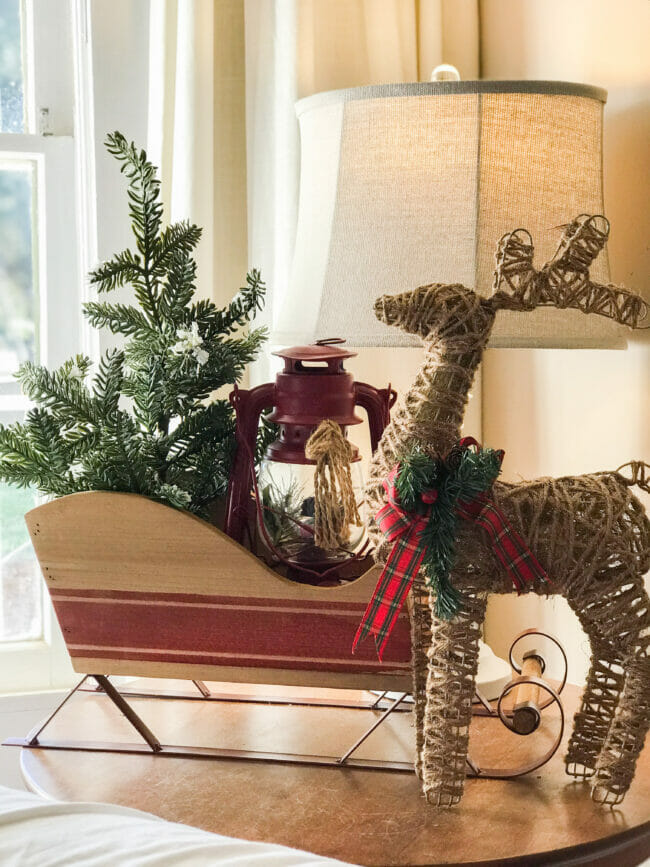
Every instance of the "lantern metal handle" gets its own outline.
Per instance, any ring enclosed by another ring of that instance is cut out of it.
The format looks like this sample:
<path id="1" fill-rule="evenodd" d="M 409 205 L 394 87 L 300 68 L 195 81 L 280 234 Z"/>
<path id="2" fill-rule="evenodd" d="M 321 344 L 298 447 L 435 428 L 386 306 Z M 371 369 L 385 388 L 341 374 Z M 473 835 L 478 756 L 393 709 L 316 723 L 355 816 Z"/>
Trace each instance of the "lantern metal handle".
<path id="1" fill-rule="evenodd" d="M 366 410 L 368 416 L 372 453 L 376 450 L 384 430 L 390 421 L 390 411 L 397 398 L 397 393 L 389 384 L 387 388 L 378 389 L 366 383 L 360 382 L 355 382 L 355 405 Z"/>

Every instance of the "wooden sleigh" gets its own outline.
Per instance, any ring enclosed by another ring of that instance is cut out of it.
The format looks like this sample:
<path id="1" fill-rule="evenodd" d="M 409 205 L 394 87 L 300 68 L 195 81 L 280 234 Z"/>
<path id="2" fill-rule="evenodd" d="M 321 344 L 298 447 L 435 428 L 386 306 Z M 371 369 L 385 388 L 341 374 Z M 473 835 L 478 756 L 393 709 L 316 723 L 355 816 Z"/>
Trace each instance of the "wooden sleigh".
<path id="1" fill-rule="evenodd" d="M 341 758 L 238 752 L 237 757 L 338 764 L 411 770 L 411 764 L 351 759 L 354 749 L 395 709 L 407 709 L 411 682 L 410 628 L 407 613 L 401 615 L 382 663 L 378 660 L 371 641 L 351 654 L 353 638 L 378 577 L 375 567 L 354 581 L 334 587 L 319 587 L 288 581 L 210 523 L 136 494 L 88 491 L 56 499 L 27 513 L 27 526 L 75 671 L 85 676 L 45 723 L 25 738 L 6 741 L 15 745 L 128 752 L 153 751 L 165 756 L 232 756 L 231 750 L 163 746 L 127 702 L 127 695 L 144 695 L 114 686 L 110 675 L 191 680 L 198 691 L 173 697 L 218 700 L 228 696 L 212 694 L 203 681 L 280 685 L 374 691 L 363 699 L 271 698 L 282 703 L 327 704 L 383 711 L 359 741 Z M 40 735 L 62 704 L 92 676 L 147 743 L 130 745 L 45 741 Z M 398 691 L 397 698 L 385 699 L 388 690 Z"/>
<path id="2" fill-rule="evenodd" d="M 402 618 L 381 664 L 370 641 L 351 655 L 353 637 L 377 580 L 376 568 L 371 569 L 355 581 L 336 587 L 317 587 L 288 581 L 212 525 L 192 515 L 131 493 L 90 492 L 61 497 L 31 511 L 25 519 L 76 672 L 120 675 L 363 689 L 408 689 L 410 685 L 410 633 L 406 613 Z"/>

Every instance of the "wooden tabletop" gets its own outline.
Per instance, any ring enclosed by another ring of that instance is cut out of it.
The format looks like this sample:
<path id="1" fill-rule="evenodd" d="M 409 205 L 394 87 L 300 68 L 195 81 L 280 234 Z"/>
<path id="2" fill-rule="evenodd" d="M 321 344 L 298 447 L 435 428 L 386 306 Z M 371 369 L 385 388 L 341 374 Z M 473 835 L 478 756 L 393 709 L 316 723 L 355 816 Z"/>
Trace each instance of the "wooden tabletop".
<path id="1" fill-rule="evenodd" d="M 451 810 L 429 808 L 423 798 L 414 774 L 266 763 L 254 761 L 180 759 L 149 756 L 24 749 L 21 756 L 24 776 L 33 790 L 63 800 L 94 800 L 121 804 L 230 836 L 283 844 L 363 865 L 502 864 L 609 864 L 621 867 L 642 863 L 650 854 L 650 749 L 646 748 L 639 762 L 636 778 L 624 802 L 613 810 L 592 803 L 588 785 L 565 775 L 561 749 L 548 764 L 532 774 L 514 781 L 468 779 L 463 801 Z M 373 711 L 244 703 L 129 699 L 163 743 L 338 755 L 355 741 L 371 722 Z M 84 692 L 73 697 L 48 728 L 47 737 L 128 742 L 138 740 L 128 724 L 105 696 Z M 551 741 L 558 717 L 549 709 L 541 730 L 526 738 L 507 732 L 498 720 L 474 719 L 470 753 L 479 764 L 494 766 L 519 763 L 543 751 Z M 363 746 L 358 755 L 403 761 L 412 760 L 413 736 L 410 713 L 394 713 Z M 564 691 L 568 728 L 578 700 L 579 689 L 570 686 Z M 274 688 L 260 687 L 266 695 Z"/>

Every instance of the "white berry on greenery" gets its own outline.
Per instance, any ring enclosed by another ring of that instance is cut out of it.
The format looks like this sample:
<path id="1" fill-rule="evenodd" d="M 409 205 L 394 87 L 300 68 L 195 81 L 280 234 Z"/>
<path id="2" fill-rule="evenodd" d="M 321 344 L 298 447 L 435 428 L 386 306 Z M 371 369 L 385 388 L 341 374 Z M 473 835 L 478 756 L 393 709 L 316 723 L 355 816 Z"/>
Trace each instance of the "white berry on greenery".
<path id="1" fill-rule="evenodd" d="M 197 322 L 193 322 L 190 329 L 186 329 L 182 328 L 178 329 L 176 334 L 178 341 L 172 347 L 172 352 L 178 354 L 183 355 L 189 353 L 193 355 L 199 365 L 204 365 L 209 359 L 209 353 L 204 349 L 202 339 L 199 333 L 199 327 Z"/>
<path id="2" fill-rule="evenodd" d="M 265 288 L 258 271 L 252 270 L 231 303 L 222 309 L 207 299 L 194 301 L 196 270 L 193 254 L 202 230 L 186 221 L 163 227 L 159 180 L 145 153 L 117 132 L 107 137 L 106 148 L 120 163 L 128 184 L 129 212 L 136 246 L 119 253 L 90 273 L 90 282 L 100 296 L 120 287 L 131 287 L 135 303 L 88 302 L 83 311 L 94 328 L 105 328 L 124 337 L 123 347 L 105 352 L 90 383 L 91 360 L 80 354 L 53 371 L 30 362 L 22 365 L 17 375 L 25 395 L 36 405 L 21 423 L 0 427 L 0 480 L 22 487 L 33 486 L 45 494 L 60 496 L 80 491 L 106 490 L 138 493 L 204 515 L 212 502 L 226 493 L 235 439 L 234 413 L 227 400 L 206 401 L 215 390 L 238 381 L 249 363 L 255 358 L 266 336 L 262 328 L 245 329 L 263 304 Z"/>

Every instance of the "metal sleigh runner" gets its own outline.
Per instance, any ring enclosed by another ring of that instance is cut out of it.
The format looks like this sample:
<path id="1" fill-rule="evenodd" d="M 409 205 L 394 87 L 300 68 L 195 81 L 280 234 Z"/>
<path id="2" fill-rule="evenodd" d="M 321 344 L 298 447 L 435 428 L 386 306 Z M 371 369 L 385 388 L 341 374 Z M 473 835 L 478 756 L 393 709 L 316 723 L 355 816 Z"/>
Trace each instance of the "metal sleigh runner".
<path id="1" fill-rule="evenodd" d="M 615 471 L 510 484 L 496 481 L 502 454 L 459 438 L 468 393 L 499 310 L 530 311 L 541 305 L 577 308 L 635 328 L 648 311 L 640 297 L 621 288 L 591 282 L 588 267 L 606 243 L 610 226 L 605 218 L 582 215 L 566 227 L 556 254 L 539 272 L 533 268 L 533 245 L 529 233 L 520 229 L 504 236 L 499 244 L 493 295 L 487 299 L 460 285 L 430 284 L 399 295 L 379 297 L 374 310 L 381 321 L 422 337 L 425 359 L 411 390 L 400 399 L 373 459 L 367 493 L 371 513 L 377 515 L 369 530 L 384 570 L 357 638 L 373 633 L 380 654 L 400 606 L 410 589 L 416 737 L 416 769 L 429 803 L 449 807 L 461 799 L 466 774 L 468 742 L 478 658 L 478 643 L 489 593 L 528 592 L 563 595 L 586 631 L 591 647 L 591 667 L 565 758 L 567 774 L 592 780 L 592 796 L 596 802 L 620 803 L 629 787 L 650 721 L 650 604 L 642 578 L 650 566 L 650 523 L 641 503 L 630 491 L 634 484 L 650 492 L 644 462 L 633 462 Z"/>

